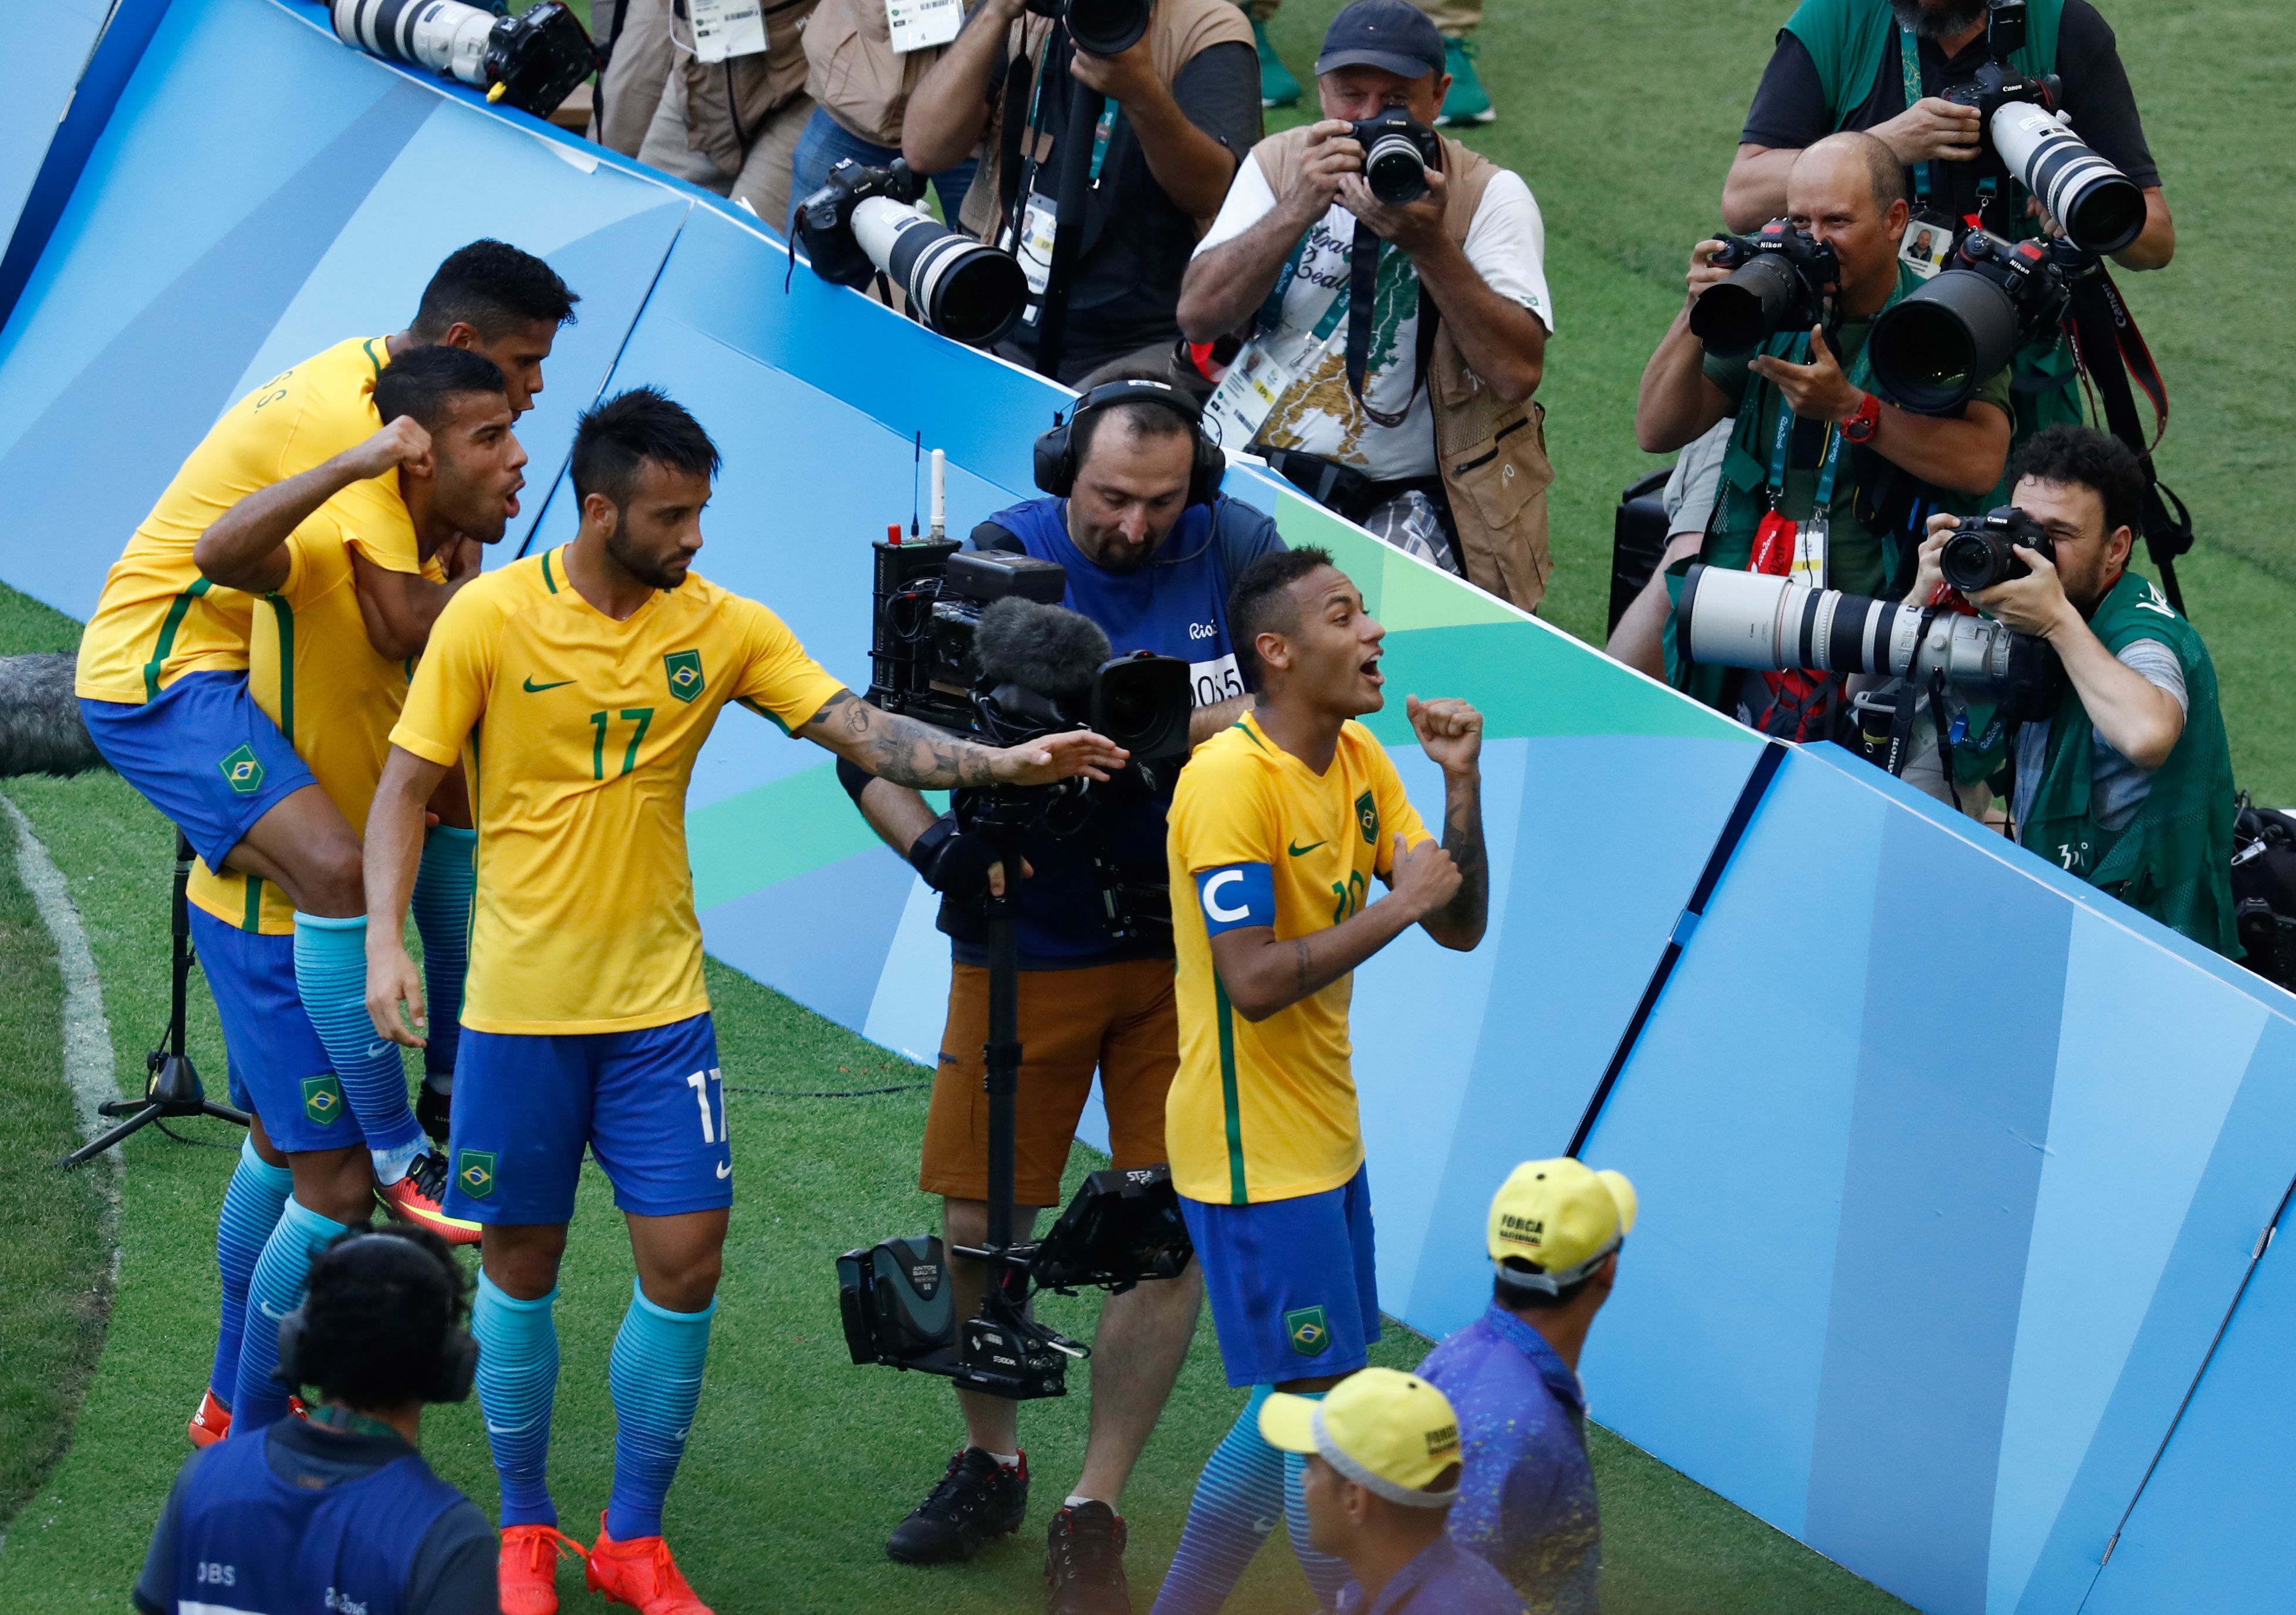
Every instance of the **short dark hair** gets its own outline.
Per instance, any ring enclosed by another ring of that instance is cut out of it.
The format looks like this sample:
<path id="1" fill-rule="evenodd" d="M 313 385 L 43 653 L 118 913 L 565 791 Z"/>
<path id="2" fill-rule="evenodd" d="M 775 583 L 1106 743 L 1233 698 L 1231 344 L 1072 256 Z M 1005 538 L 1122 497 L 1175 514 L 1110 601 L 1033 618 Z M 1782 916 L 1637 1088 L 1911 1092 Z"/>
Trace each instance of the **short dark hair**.
<path id="1" fill-rule="evenodd" d="M 438 342 L 456 322 L 470 325 L 484 341 L 494 342 L 524 324 L 545 320 L 558 326 L 575 322 L 574 306 L 580 299 L 545 261 L 505 242 L 482 238 L 457 250 L 442 262 L 424 289 L 411 330 L 414 335 L 427 342 Z"/>
<path id="2" fill-rule="evenodd" d="M 642 385 L 602 402 L 582 414 L 578 421 L 570 462 L 571 478 L 578 502 L 596 491 L 620 508 L 626 506 L 634 489 L 640 463 L 647 461 L 672 469 L 715 479 L 722 464 L 719 450 L 693 415 L 657 388 Z"/>
<path id="3" fill-rule="evenodd" d="M 2011 486 L 2027 478 L 2061 485 L 2086 487 L 2095 492 L 2103 503 L 2106 536 L 2125 526 L 2134 536 L 2142 532 L 2144 491 L 2144 471 L 2134 452 L 2116 437 L 2087 426 L 2062 422 L 2045 429 L 2026 444 L 2016 458 Z"/>
<path id="4" fill-rule="evenodd" d="M 393 1225 L 378 1229 L 355 1228 L 332 1241 L 312 1263 L 308 1275 L 298 1365 L 305 1382 L 316 1385 L 323 1398 L 358 1409 L 394 1408 L 422 1401 L 436 1381 L 436 1369 L 451 1332 L 461 1326 L 467 1311 L 467 1283 L 443 1240 L 428 1229 Z"/>
<path id="5" fill-rule="evenodd" d="M 1261 673 L 1255 644 L 1257 635 L 1266 631 L 1289 632 L 1297 627 L 1296 610 L 1288 594 L 1291 586 L 1320 567 L 1336 567 L 1329 552 L 1318 546 L 1305 545 L 1264 553 L 1251 562 L 1232 585 L 1228 605 L 1230 631 L 1242 676 L 1254 691 L 1260 689 Z"/>
<path id="6" fill-rule="evenodd" d="M 374 384 L 373 396 L 378 413 L 385 425 L 403 415 L 410 415 L 429 432 L 441 430 L 453 419 L 453 398 L 475 393 L 507 397 L 504 373 L 491 359 L 470 350 L 443 346 L 417 348 L 386 365 Z"/>
<path id="7" fill-rule="evenodd" d="M 1079 469 L 1085 464 L 1100 433 L 1114 422 L 1124 422 L 1129 437 L 1160 438 L 1189 435 L 1192 426 L 1178 409 L 1150 399 L 1113 403 L 1088 412 L 1072 422 L 1073 463 Z M 1128 370 L 1100 379 L 1099 385 L 1122 381 L 1146 381 L 1169 386 L 1166 377 L 1141 370 Z"/>

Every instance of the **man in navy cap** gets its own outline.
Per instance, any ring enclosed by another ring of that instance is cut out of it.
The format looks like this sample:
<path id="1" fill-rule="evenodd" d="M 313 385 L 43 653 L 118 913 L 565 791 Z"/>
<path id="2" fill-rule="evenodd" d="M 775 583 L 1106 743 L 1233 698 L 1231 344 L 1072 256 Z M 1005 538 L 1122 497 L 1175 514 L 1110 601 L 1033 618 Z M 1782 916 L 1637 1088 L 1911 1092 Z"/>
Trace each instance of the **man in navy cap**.
<path id="1" fill-rule="evenodd" d="M 1543 271 L 1544 221 L 1525 181 L 1433 129 L 1450 84 L 1444 40 L 1426 14 L 1404 0 L 1353 0 L 1332 20 L 1316 65 L 1323 120 L 1263 139 L 1242 165 L 1182 283 L 1177 319 L 1192 342 L 1250 335 L 1206 408 L 1227 447 L 1249 447 L 1324 505 L 1529 611 L 1538 606 L 1550 570 L 1545 491 L 1553 475 L 1535 403 L 1554 313 Z M 1366 171 L 1367 144 L 1381 155 L 1379 193 Z"/>

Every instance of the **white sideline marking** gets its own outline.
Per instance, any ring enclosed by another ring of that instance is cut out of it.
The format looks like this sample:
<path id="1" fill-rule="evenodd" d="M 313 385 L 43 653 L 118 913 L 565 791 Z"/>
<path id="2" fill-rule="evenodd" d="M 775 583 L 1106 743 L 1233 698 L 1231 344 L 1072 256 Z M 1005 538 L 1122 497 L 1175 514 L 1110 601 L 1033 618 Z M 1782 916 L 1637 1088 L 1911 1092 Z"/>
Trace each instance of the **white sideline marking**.
<path id="1" fill-rule="evenodd" d="M 100 981 L 85 931 L 65 881 L 23 811 L 6 795 L 0 793 L 0 806 L 4 806 L 16 831 L 18 870 L 55 943 L 63 989 L 63 1064 L 83 1137 L 92 1140 L 111 1124 L 98 1112 L 101 1103 L 119 1097 L 111 1037 L 102 1001 Z M 113 1181 L 108 1193 L 116 1209 L 123 1162 L 118 1151 L 105 1152 Z"/>

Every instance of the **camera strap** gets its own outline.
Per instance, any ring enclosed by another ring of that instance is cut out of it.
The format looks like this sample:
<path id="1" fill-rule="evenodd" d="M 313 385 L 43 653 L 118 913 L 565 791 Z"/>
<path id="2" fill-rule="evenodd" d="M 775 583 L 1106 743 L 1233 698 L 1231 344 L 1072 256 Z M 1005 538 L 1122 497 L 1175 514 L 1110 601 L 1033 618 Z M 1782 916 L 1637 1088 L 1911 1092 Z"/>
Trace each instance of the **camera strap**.
<path id="1" fill-rule="evenodd" d="M 2067 325 L 2080 373 L 2087 379 L 2111 432 L 2136 455 L 2144 480 L 2143 526 L 2147 554 L 2174 611 L 2189 620 L 2176 576 L 2174 560 L 2192 548 L 2194 534 L 2189 511 L 2174 491 L 2160 481 L 2152 455 L 2167 430 L 2169 405 L 2164 379 L 2101 258 L 2072 279 Z M 2143 431 L 2130 384 L 2132 377 L 2154 410 L 2154 431 L 2149 441 Z"/>
<path id="2" fill-rule="evenodd" d="M 1899 34 L 1901 72 L 1906 111 L 1909 112 L 1924 95 L 1919 64 L 1918 42 L 1912 29 L 1900 22 Z M 1931 160 L 1914 166 L 1914 211 L 1918 215 L 1928 210 L 1932 187 Z"/>
<path id="3" fill-rule="evenodd" d="M 1347 304 L 1348 328 L 1344 360 L 1348 386 L 1365 418 L 1390 430 L 1404 423 L 1421 388 L 1426 384 L 1437 321 L 1423 284 L 1412 271 L 1416 288 L 1416 339 L 1411 390 L 1401 411 L 1390 414 L 1373 407 L 1364 395 L 1382 258 L 1390 257 L 1409 271 L 1409 258 L 1398 249 L 1389 251 L 1389 245 L 1357 219 L 1350 251 L 1349 284 L 1341 297 Z"/>

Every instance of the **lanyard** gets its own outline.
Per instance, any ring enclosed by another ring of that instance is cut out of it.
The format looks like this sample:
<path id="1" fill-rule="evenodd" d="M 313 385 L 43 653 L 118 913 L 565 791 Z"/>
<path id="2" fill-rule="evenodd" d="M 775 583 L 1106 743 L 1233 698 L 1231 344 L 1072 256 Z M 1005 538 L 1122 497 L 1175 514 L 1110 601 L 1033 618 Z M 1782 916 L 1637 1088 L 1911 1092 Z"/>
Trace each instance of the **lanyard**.
<path id="1" fill-rule="evenodd" d="M 1796 417 L 1783 394 L 1772 389 L 1777 409 L 1767 484 L 1774 508 L 1784 490 L 1789 447 Z M 1830 510 L 1845 440 L 1837 423 L 1828 423 L 1826 446 L 1812 508 L 1814 513 Z M 1847 373 L 1851 385 L 1862 386 L 1868 373 L 1866 351 L 1863 348 Z M 1807 363 L 1808 357 L 1808 338 L 1800 338 L 1788 362 Z"/>
<path id="2" fill-rule="evenodd" d="M 1901 23 L 1899 27 L 1901 70 L 1906 109 L 1909 112 L 1923 96 L 1920 69 L 1917 40 L 1912 29 Z M 1918 212 L 1927 208 L 1931 190 L 1931 163 L 1926 160 L 1914 167 L 1915 209 Z"/>
<path id="3" fill-rule="evenodd" d="M 1308 244 L 1305 235 L 1281 267 L 1275 283 L 1259 313 L 1259 321 L 1262 332 L 1273 332 L 1281 324 L 1284 300 L 1303 260 Z M 1311 340 L 1316 347 L 1327 340 L 1350 310 L 1352 290 L 1352 275 L 1349 283 L 1343 283 L 1312 329 Z M 1378 271 L 1380 278 L 1391 283 L 1402 272 L 1396 263 L 1398 250 L 1391 242 L 1380 242 Z"/>

